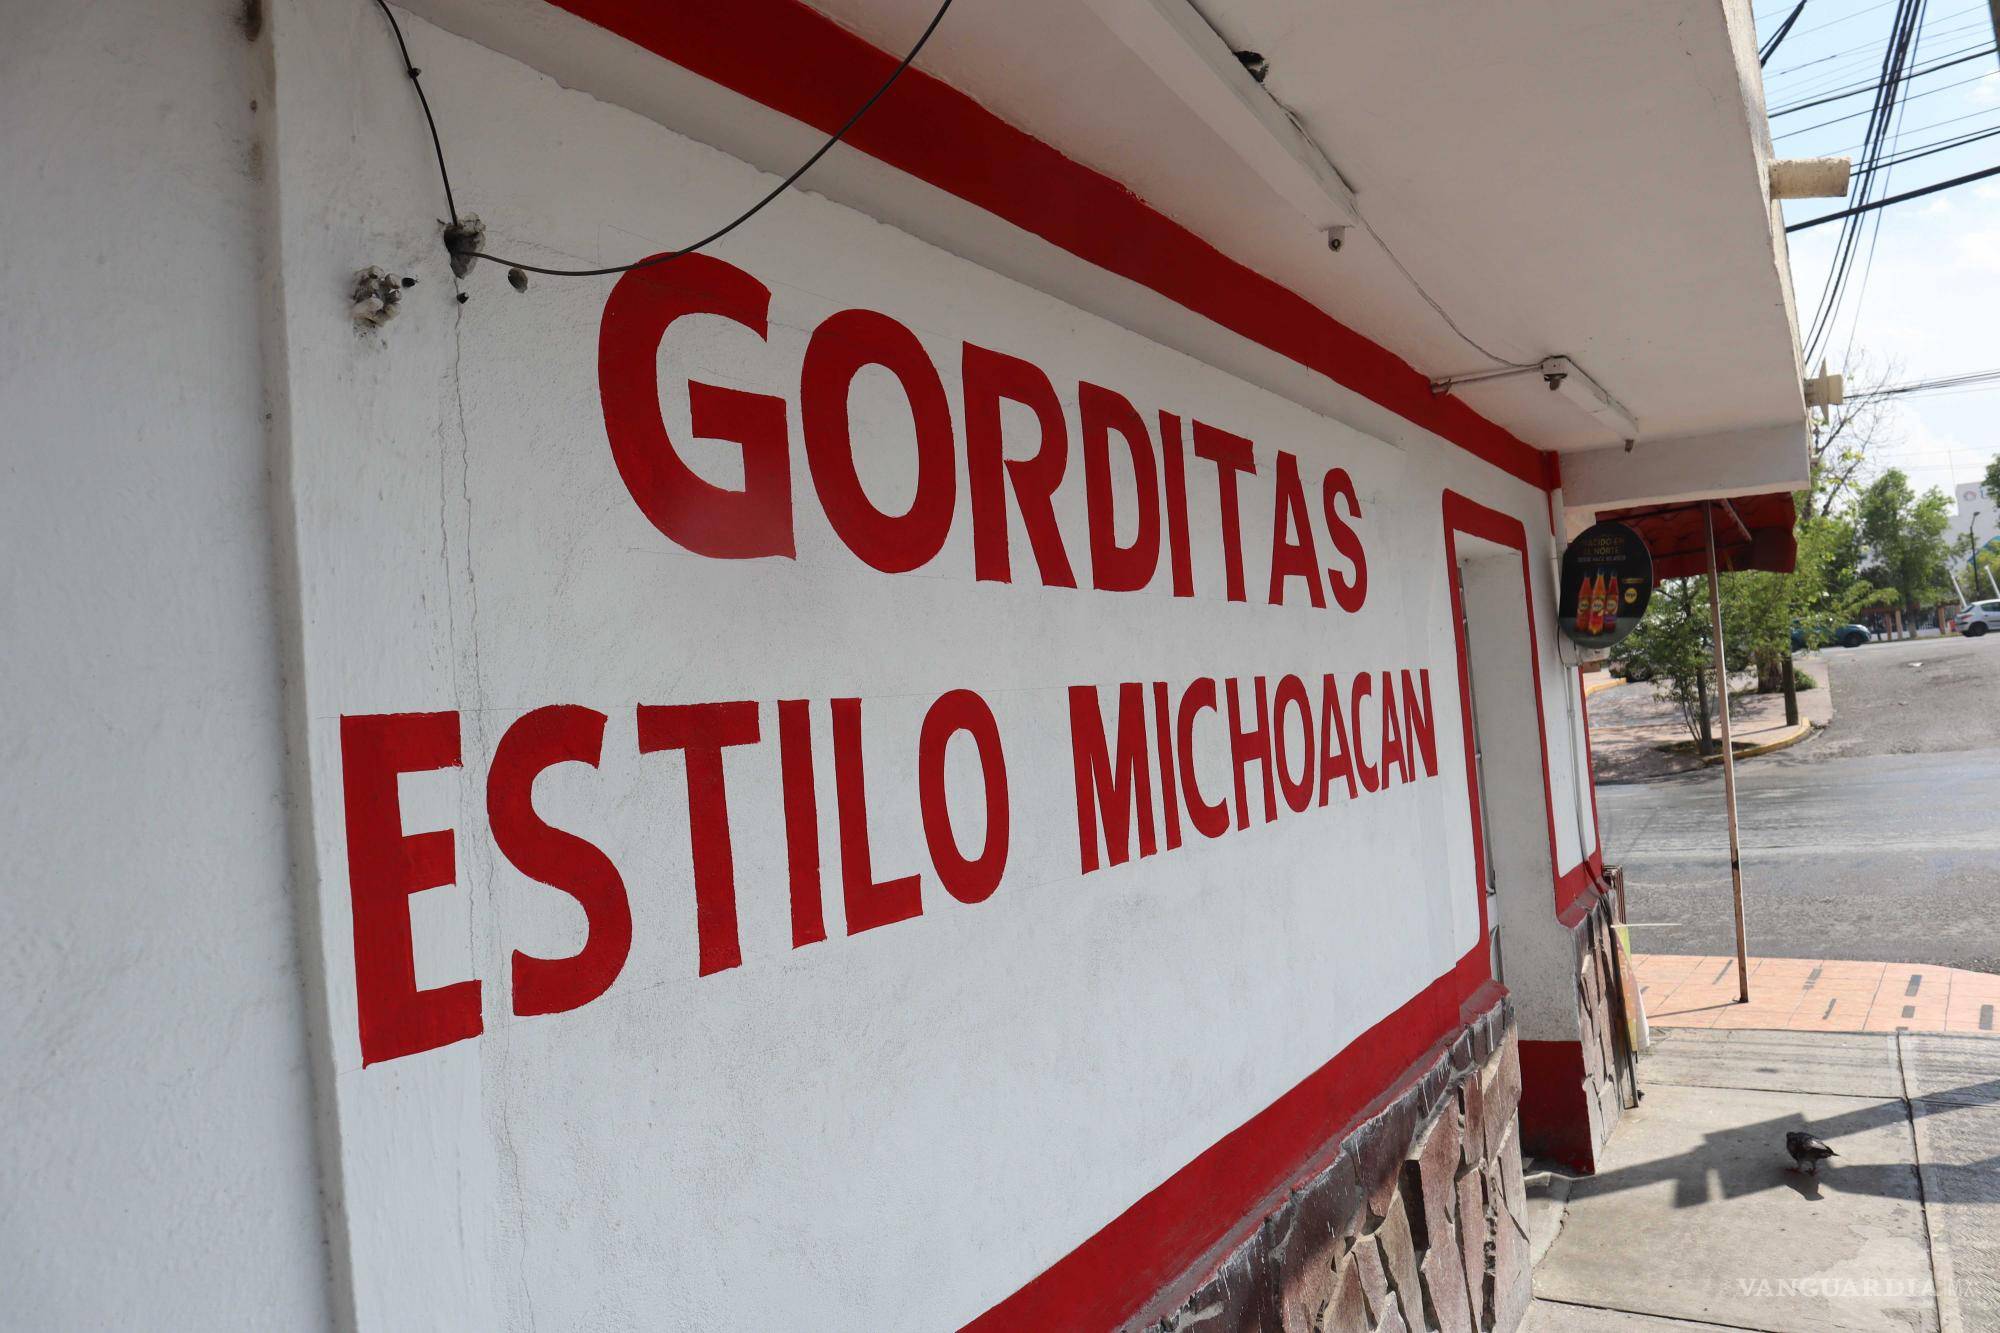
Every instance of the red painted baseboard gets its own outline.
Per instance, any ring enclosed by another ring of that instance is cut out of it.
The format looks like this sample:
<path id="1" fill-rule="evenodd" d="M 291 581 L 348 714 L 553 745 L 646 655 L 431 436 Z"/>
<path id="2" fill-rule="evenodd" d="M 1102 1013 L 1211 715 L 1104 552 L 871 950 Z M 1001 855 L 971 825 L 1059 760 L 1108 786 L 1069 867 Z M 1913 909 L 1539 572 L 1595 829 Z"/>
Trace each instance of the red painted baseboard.
<path id="1" fill-rule="evenodd" d="M 1596 1144 L 1592 1141 L 1591 1120 L 1586 1102 L 1585 1071 L 1581 1041 L 1519 1041 L 1521 1072 L 1520 1124 L 1523 1155 L 1548 1159 L 1589 1175 L 1596 1170 Z"/>

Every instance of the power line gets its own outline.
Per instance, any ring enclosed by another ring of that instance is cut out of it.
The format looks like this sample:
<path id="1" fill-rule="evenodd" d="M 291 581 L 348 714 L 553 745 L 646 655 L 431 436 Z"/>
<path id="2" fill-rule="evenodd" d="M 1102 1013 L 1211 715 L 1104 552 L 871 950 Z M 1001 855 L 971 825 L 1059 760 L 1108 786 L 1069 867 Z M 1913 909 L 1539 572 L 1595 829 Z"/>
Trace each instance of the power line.
<path id="1" fill-rule="evenodd" d="M 1881 61 L 1881 79 L 1869 111 L 1864 137 L 1867 157 L 1880 157 L 1893 115 L 1908 92 L 1904 75 L 1921 30 L 1928 0 L 1898 0 Z M 1805 344 L 1805 361 L 1812 364 L 1837 321 L 1859 246 L 1861 224 L 1843 218 L 1833 260 L 1828 270 Z M 1872 173 L 1861 180 L 1857 202 L 1866 203 L 1878 187 L 1879 175 Z"/>
<path id="2" fill-rule="evenodd" d="M 1882 3 L 1877 3 L 1838 18 L 1828 20 L 1800 30 L 1800 35 L 1819 31 L 1848 22 L 1865 14 L 1889 7 L 1899 0 L 1882 0 Z"/>
<path id="3" fill-rule="evenodd" d="M 2000 175 L 1999 165 L 1913 190 L 1787 226 L 1785 230 L 1789 233 L 1817 226 L 1828 222 L 1852 217 L 1970 183 Z"/>
<path id="4" fill-rule="evenodd" d="M 1789 130 L 1781 135 L 1774 136 L 1774 140 L 1793 137 L 1848 120 L 1871 114 L 1869 111 L 1858 111 L 1794 130 Z M 1972 83 L 1979 82 L 1994 75 L 1990 71 L 1969 78 L 1956 81 L 1927 91 L 1906 96 L 1903 101 L 1917 100 Z M 1908 75 L 1900 77 L 1906 80 Z"/>
<path id="5" fill-rule="evenodd" d="M 1910 128 L 1909 132 L 1917 133 L 1972 119 L 2000 113 L 2000 107 L 1995 107 L 1956 116 Z M 1829 155 L 1835 156 L 1848 155 L 1859 152 L 1868 147 L 1865 142 L 1855 144 Z"/>
<path id="6" fill-rule="evenodd" d="M 1881 86 L 1878 81 L 1862 84 L 1817 96 L 1809 100 L 1790 103 L 1768 111 L 1767 116 L 1772 119 L 1876 90 Z M 1990 43 L 1981 47 L 1950 53 L 1951 57 L 1910 71 L 1906 77 L 1914 78 L 1959 65 L 1994 53 L 1999 47 Z"/>
<path id="7" fill-rule="evenodd" d="M 1834 61 L 1865 67 L 1873 58 L 1880 39 L 1872 39 L 1846 48 L 1770 72 L 1766 77 L 1767 82 L 1778 80 L 1804 69 Z M 1980 19 L 1956 27 L 1937 30 L 1936 35 L 1941 36 L 1988 27 L 1987 8 L 1983 3 L 1940 17 L 1937 21 L 1942 24 L 1975 12 L 1981 15 Z M 1863 52 L 1870 54 L 1859 60 L 1849 58 Z M 1823 71 L 1819 78 L 1830 72 Z"/>
<path id="8" fill-rule="evenodd" d="M 1759 52 L 1759 66 L 1763 66 L 1783 42 L 1802 13 L 1809 0 L 1799 0 L 1780 27 Z"/>
<path id="9" fill-rule="evenodd" d="M 661 265 L 700 250 L 729 234 L 787 191 L 833 148 L 896 82 L 925 46 L 954 1 L 943 0 L 913 46 L 884 81 L 826 141 L 797 168 L 749 208 L 703 238 L 681 248 L 625 264 L 585 269 L 550 268 L 506 259 L 474 248 L 453 249 L 454 256 L 481 259 L 515 269 L 554 277 L 584 277 L 607 276 Z M 385 0 L 375 0 L 391 25 L 407 74 L 416 90 L 432 139 L 454 231 L 460 223 L 436 123 L 420 81 L 421 71 L 412 64 L 398 21 Z"/>
<path id="10" fill-rule="evenodd" d="M 1972 132 L 1933 144 L 1914 146 L 1910 151 L 1898 152 L 1885 159 L 1857 164 L 1853 169 L 1855 176 L 1859 176 L 1961 147 L 2000 135 L 2000 126 L 1990 129 Z"/>
<path id="11" fill-rule="evenodd" d="M 1870 399 L 1885 397 L 1915 395 L 1990 385 L 2000 388 L 2000 368 L 1989 369 L 1909 381 L 1873 389 L 1860 397 Z"/>
<path id="12" fill-rule="evenodd" d="M 1844 60 L 1823 70 L 1795 79 L 1786 79 L 1775 76 L 1766 79 L 1767 88 L 1781 87 L 1783 97 L 1792 99 L 1818 95 L 1847 83 L 1866 78 L 1871 65 L 1879 65 L 1879 47 L 1871 44 L 1860 58 Z M 1974 21 L 1945 28 L 1927 28 L 1924 34 L 1925 41 L 1963 38 L 1963 43 L 1976 43 L 1988 40 L 1993 32 L 1990 19 L 1983 15 Z"/>
<path id="13" fill-rule="evenodd" d="M 1854 341 L 1857 337 L 1884 219 L 1884 214 L 1878 210 L 1871 218 L 1872 226 L 1867 253 L 1862 264 L 1860 284 L 1856 295 L 1853 314 L 1850 323 L 1850 335 L 1843 354 L 1843 362 L 1852 362 Z M 1901 141 L 1902 128 L 1907 112 L 1907 96 L 1897 103 L 1893 114 L 1895 127 L 1889 146 L 1892 154 Z M 1885 187 L 1893 168 L 1893 164 L 1880 169 Z M 1872 189 L 1875 172 L 1870 171 L 1868 183 Z M 1917 39 L 1918 46 L 1923 41 L 1920 29 Z"/>

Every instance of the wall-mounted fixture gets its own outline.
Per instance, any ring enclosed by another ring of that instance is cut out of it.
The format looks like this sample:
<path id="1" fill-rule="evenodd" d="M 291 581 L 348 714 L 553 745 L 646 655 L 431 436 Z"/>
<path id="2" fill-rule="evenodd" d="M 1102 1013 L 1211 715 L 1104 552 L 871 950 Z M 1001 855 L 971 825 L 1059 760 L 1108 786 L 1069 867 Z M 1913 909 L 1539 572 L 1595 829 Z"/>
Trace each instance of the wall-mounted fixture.
<path id="1" fill-rule="evenodd" d="M 1844 404 L 1844 376 L 1837 373 L 1827 373 L 1823 365 L 1821 374 L 1803 381 L 1804 402 L 1808 408 L 1825 408 Z"/>
<path id="2" fill-rule="evenodd" d="M 1628 409 L 1584 372 L 1568 356 L 1551 356 L 1534 363 L 1446 378 L 1432 379 L 1430 386 L 1434 394 L 1444 395 L 1466 385 L 1532 374 L 1540 375 L 1549 389 L 1559 394 L 1602 425 L 1629 449 L 1641 434 L 1637 422 Z"/>
<path id="3" fill-rule="evenodd" d="M 1851 172 L 1851 159 L 1844 157 L 1777 159 L 1769 163 L 1769 189 L 1772 200 L 1819 198 L 1843 198 L 1848 194 Z"/>
<path id="4" fill-rule="evenodd" d="M 1327 237 L 1329 249 L 1340 250 L 1345 227 L 1359 222 L 1351 190 L 1327 157 L 1262 85 L 1260 78 L 1187 0 L 1089 0 L 1092 8 L 1119 39 L 1256 174 Z M 1259 71 L 1268 71 L 1270 62 L 1258 56 Z"/>
<path id="5" fill-rule="evenodd" d="M 1629 442 L 1637 439 L 1639 432 L 1637 422 L 1627 409 L 1565 356 L 1544 358 L 1538 369 L 1550 390 L 1559 394 L 1597 421 L 1622 441 Z"/>

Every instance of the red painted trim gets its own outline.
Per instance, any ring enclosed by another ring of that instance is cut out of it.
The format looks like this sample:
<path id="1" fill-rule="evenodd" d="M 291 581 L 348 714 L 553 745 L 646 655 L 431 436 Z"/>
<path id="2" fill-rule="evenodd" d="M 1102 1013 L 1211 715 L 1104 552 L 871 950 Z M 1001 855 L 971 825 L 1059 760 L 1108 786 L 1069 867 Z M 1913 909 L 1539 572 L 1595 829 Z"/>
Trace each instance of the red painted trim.
<path id="1" fill-rule="evenodd" d="M 1580 697 L 1579 705 L 1582 716 L 1586 746 L 1586 765 L 1585 776 L 1588 782 L 1591 800 L 1593 845 L 1592 856 L 1596 858 L 1598 874 L 1602 874 L 1602 842 L 1597 803 L 1597 786 L 1594 775 L 1594 753 L 1592 747 L 1589 713 L 1587 701 L 1588 695 L 1583 679 L 1583 669 L 1579 665 L 1578 674 Z"/>
<path id="2" fill-rule="evenodd" d="M 1226 255 L 1108 178 L 1008 124 L 939 79 L 911 68 L 843 142 L 1338 383 L 1522 481 L 1547 491 L 1557 483 L 1556 455 L 1535 449 L 1451 396 L 1433 395 L 1425 375 L 1288 289 Z M 1492 985 L 1484 929 L 1479 940 L 1455 965 L 1283 1096 L 1170 1177 L 1073 1251 L 967 1327 L 980 1330 L 1114 1326 L 1129 1317 L 1241 1225 L 1261 1216 L 1260 1203 L 1295 1176 L 1417 1060 L 1504 993 Z M 780 113 L 830 133 L 885 79 L 895 60 L 798 0 L 735 0 L 727 5 L 649 0 L 550 0 L 561 8 Z"/>
<path id="3" fill-rule="evenodd" d="M 999 1333 L 1003 1330 L 1101 1329 L 1119 1327 L 1244 1225 L 1260 1222 L 1272 1197 L 1305 1175 L 1322 1148 L 1339 1142 L 1373 1104 L 1387 1096 L 1407 1070 L 1505 994 L 1489 981 L 1484 939 L 1457 964 L 1288 1092 L 1173 1175 L 1024 1287 L 963 1327 L 967 1333 Z"/>
<path id="4" fill-rule="evenodd" d="M 1468 652 L 1462 633 L 1462 600 L 1457 575 L 1456 534 L 1462 533 L 1519 551 L 1526 611 L 1545 815 L 1551 868 L 1559 864 L 1538 646 L 1538 626 L 1525 525 L 1519 520 L 1447 489 L 1443 497 L 1445 549 L 1459 667 L 1462 717 L 1466 728 L 1467 779 L 1471 795 L 1476 869 L 1482 887 L 1486 877 L 1479 817 L 1476 769 L 1473 759 Z M 1572 913 L 1589 883 L 1587 861 L 1567 873 L 1556 873 L 1553 883 L 1555 912 L 1559 920 Z M 1482 936 L 1486 921 L 1483 889 L 1481 893 Z"/>
<path id="5" fill-rule="evenodd" d="M 1013 126 L 941 80 L 911 67 L 842 141 L 1109 272 L 1126 278 L 1241 336 L 1340 384 L 1522 481 L 1549 491 L 1557 484 L 1556 454 L 1536 449 L 1450 395 L 1434 395 L 1424 374 L 1284 286 L 1237 261 L 1134 195 L 1126 187 Z M 553 0 L 551 3 L 773 110 L 830 134 L 886 79 L 897 60 L 798 0 L 732 0 L 727 4 L 677 0 Z"/>
<path id="6" fill-rule="evenodd" d="M 1595 1173 L 1595 1145 L 1592 1141 L 1581 1041 L 1519 1041 L 1521 1073 L 1520 1123 L 1523 1156 L 1548 1158 L 1585 1173 Z"/>

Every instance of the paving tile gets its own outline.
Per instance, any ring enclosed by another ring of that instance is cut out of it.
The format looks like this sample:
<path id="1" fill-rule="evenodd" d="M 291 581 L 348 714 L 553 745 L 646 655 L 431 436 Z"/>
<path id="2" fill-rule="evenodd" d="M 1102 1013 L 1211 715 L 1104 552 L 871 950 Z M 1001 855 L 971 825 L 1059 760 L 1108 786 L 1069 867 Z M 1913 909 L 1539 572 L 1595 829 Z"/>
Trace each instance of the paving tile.
<path id="1" fill-rule="evenodd" d="M 1842 960 L 1751 958 L 1749 1004 L 1739 1004 L 1733 959 L 1725 956 L 1640 955 L 1636 961 L 1648 1021 L 1661 1029 L 1681 1027 L 1730 1031 L 1768 1029 L 1826 1032 L 1920 1032 L 2000 1035 L 2000 976 L 1943 967 Z"/>
<path id="2" fill-rule="evenodd" d="M 1822 965 L 1821 985 L 1864 982 L 1872 987 L 1879 984 L 1887 965 L 1879 963 L 1861 963 L 1829 961 Z"/>
<path id="3" fill-rule="evenodd" d="M 1991 1220 L 2000 1206 L 2000 1173 L 1991 1165 L 2000 1152 L 2000 1104 L 1920 1099 L 1913 1103 L 1913 1124 L 1938 1270 L 1947 1329 L 1984 1330 L 2000 1326 L 2000 1231 Z M 2000 1074 L 2000 1039 L 1986 1039 L 1986 1049 L 1991 1052 L 1981 1070 L 1968 1071 L 1989 1081 Z"/>
<path id="4" fill-rule="evenodd" d="M 1958 1036 L 1917 1034 L 1905 1036 L 1901 1043 L 1902 1063 L 1910 1097 L 1934 1102 L 1981 1105 L 2000 1105 L 2000 1037 Z"/>
<path id="5" fill-rule="evenodd" d="M 1640 1106 L 1627 1112 L 1603 1152 L 1596 1175 L 1574 1182 L 1564 1227 L 1535 1273 L 1535 1295 L 1546 1300 L 1783 1333 L 1819 1333 L 1823 1330 L 1934 1330 L 1930 1264 L 1911 1135 L 1901 1099 L 1679 1086 L 1654 1081 Z M 1784 1133 L 1805 1127 L 1831 1141 L 1841 1157 L 1816 1180 L 1796 1176 L 1783 1152 Z M 1636 1318 L 1569 1325 L 1580 1329 L 1648 1327 Z M 1748 1034 L 1701 1034 L 1696 1041 L 1727 1044 L 1749 1039 Z"/>
<path id="6" fill-rule="evenodd" d="M 1899 1099 L 1904 1085 L 1894 1036 L 1829 1033 L 1808 1034 L 1787 1030 L 1728 1031 L 1717 1029 L 1666 1029 L 1640 1061 L 1639 1075 L 1642 1088 L 1663 1084 Z"/>

